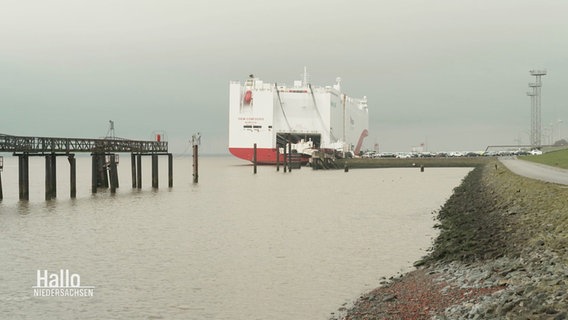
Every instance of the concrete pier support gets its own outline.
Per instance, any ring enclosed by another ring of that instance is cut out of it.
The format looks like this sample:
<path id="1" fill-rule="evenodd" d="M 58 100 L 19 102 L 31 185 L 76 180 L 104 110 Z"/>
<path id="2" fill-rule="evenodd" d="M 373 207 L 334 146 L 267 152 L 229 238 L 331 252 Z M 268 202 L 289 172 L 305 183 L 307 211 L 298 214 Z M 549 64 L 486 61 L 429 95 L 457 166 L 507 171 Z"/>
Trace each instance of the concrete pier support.
<path id="1" fill-rule="evenodd" d="M 152 187 L 154 188 L 158 188 L 158 155 L 154 154 L 151 155 L 152 177 Z"/>
<path id="2" fill-rule="evenodd" d="M 142 158 L 141 154 L 139 154 L 135 157 L 137 157 L 137 179 L 137 188 L 140 189 L 142 188 Z"/>
<path id="3" fill-rule="evenodd" d="M 68 159 L 70 167 L 70 197 L 72 198 L 76 198 L 76 159 L 74 155 L 70 154 L 69 156 L 68 154 Z"/>
<path id="4" fill-rule="evenodd" d="M 25 154 L 18 155 L 19 161 L 19 200 L 29 200 L 29 155 Z"/>
<path id="5" fill-rule="evenodd" d="M 168 187 L 171 188 L 173 187 L 173 156 L 170 152 L 168 155 Z"/>

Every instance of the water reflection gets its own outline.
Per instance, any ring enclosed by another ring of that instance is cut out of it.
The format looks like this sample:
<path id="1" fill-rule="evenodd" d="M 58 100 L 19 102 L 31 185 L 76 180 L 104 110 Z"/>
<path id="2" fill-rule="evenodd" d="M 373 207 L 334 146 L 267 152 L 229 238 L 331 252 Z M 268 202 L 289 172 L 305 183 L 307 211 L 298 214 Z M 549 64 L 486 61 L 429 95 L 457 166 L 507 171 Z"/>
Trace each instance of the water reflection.
<path id="1" fill-rule="evenodd" d="M 18 201 L 13 198 L 0 204 L 0 263 L 2 287 L 0 291 L 0 319 L 14 317 L 74 319 L 78 316 L 94 319 L 109 318 L 251 319 L 324 319 L 342 304 L 377 284 L 380 277 L 408 269 L 412 262 L 424 254 L 433 235 L 431 211 L 439 208 L 469 169 L 430 169 L 423 173 L 413 170 L 388 170 L 314 171 L 304 168 L 287 174 L 275 172 L 274 167 L 259 167 L 257 176 L 252 174 L 252 168 L 231 158 L 204 158 L 200 163 L 200 183 L 192 184 L 190 159 L 176 157 L 174 188 L 153 189 L 145 185 L 141 190 L 129 188 L 130 170 L 119 170 L 121 186 L 115 196 L 104 190 L 90 194 L 89 158 L 78 158 L 78 199 L 68 199 L 66 178 L 58 178 L 58 198 L 50 201 L 42 200 L 41 174 L 33 177 L 35 185 L 28 201 Z M 29 298 L 37 269 L 69 269 L 80 274 L 85 283 L 96 286 L 95 297 L 86 299 Z M 18 185 L 15 180 L 4 185 Z M 160 177 L 166 185 L 168 179 Z"/>

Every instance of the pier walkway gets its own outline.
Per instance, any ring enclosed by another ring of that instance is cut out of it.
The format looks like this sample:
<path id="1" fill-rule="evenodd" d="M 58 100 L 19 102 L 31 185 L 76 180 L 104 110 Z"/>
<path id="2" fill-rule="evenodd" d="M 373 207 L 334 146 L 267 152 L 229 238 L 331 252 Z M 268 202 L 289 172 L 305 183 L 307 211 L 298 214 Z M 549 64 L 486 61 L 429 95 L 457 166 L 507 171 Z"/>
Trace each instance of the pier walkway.
<path id="1" fill-rule="evenodd" d="M 10 152 L 19 158 L 18 166 L 19 174 L 19 194 L 20 200 L 29 200 L 29 156 L 45 156 L 45 199 L 49 200 L 56 197 L 56 156 L 67 156 L 70 166 L 70 198 L 76 198 L 76 164 L 75 153 L 90 153 L 92 157 L 92 193 L 96 193 L 98 188 L 109 188 L 114 194 L 119 186 L 117 166 L 119 161 L 117 153 L 130 153 L 132 170 L 132 188 L 142 188 L 142 156 L 152 156 L 152 188 L 158 188 L 158 155 L 168 155 L 168 186 L 173 187 L 173 159 L 172 154 L 168 152 L 168 143 L 164 141 L 152 141 L 132 140 L 112 137 L 95 139 L 85 138 L 66 138 L 44 137 L 18 136 L 0 134 L 0 152 Z M 0 177 L 0 202 L 3 198 L 2 191 L 1 174 Z M 0 174 L 2 171 L 2 157 L 0 157 Z"/>
<path id="2" fill-rule="evenodd" d="M 109 152 L 124 152 L 147 153 L 168 153 L 168 143 L 164 141 L 146 141 L 132 140 L 117 138 L 110 139 L 66 138 L 39 137 L 17 136 L 6 135 L 0 134 L 0 152 L 9 152 L 35 154 L 58 153 L 88 152 L 92 153 Z"/>

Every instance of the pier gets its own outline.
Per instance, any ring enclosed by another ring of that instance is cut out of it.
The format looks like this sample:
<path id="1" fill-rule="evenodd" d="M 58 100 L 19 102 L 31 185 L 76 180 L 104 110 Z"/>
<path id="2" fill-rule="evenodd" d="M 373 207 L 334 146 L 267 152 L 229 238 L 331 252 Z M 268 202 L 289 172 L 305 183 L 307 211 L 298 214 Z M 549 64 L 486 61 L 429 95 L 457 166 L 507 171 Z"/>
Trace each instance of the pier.
<path id="1" fill-rule="evenodd" d="M 0 152 L 9 152 L 18 157 L 19 200 L 29 200 L 29 157 L 37 156 L 45 157 L 45 200 L 55 199 L 57 193 L 56 186 L 56 157 L 61 156 L 67 157 L 69 163 L 70 177 L 70 198 L 76 198 L 76 164 L 75 153 L 90 153 L 92 158 L 92 182 L 91 187 L 92 193 L 96 193 L 99 188 L 110 188 L 111 193 L 115 193 L 119 186 L 117 166 L 119 162 L 119 153 L 131 153 L 132 188 L 142 188 L 142 156 L 152 156 L 152 188 L 158 188 L 158 156 L 163 155 L 168 157 L 168 186 L 173 187 L 173 159 L 172 154 L 168 152 L 168 143 L 164 141 L 150 141 L 132 140 L 112 137 L 96 139 L 82 138 L 61 138 L 20 136 L 4 135 L 0 134 Z M 0 177 L 0 201 L 2 187 Z"/>

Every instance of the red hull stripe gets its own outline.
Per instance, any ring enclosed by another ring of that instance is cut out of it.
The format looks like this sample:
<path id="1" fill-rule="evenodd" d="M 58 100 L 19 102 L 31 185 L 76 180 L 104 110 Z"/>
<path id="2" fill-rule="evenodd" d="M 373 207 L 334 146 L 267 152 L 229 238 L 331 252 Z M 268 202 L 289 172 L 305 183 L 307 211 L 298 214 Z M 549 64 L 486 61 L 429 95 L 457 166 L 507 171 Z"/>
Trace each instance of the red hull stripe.
<path id="1" fill-rule="evenodd" d="M 257 164 L 276 164 L 276 149 L 270 148 L 257 148 Z M 253 162 L 253 156 L 254 148 L 229 148 L 229 151 L 235 156 L 241 159 Z M 309 158 L 305 157 L 302 157 L 302 162 L 307 162 Z M 280 154 L 280 163 L 283 163 L 283 156 L 284 155 Z"/>

